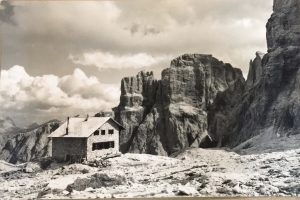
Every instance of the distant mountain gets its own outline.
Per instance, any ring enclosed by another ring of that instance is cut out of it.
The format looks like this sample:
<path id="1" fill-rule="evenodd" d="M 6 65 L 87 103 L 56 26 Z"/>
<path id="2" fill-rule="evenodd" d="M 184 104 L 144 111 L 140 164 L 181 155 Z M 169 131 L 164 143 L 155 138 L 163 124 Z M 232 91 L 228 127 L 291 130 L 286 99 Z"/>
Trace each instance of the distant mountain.
<path id="1" fill-rule="evenodd" d="M 40 125 L 38 123 L 34 123 L 30 125 L 25 129 L 27 129 L 31 130 L 39 127 Z"/>
<path id="2" fill-rule="evenodd" d="M 51 155 L 51 144 L 50 139 L 47 138 L 48 135 L 59 127 L 60 123 L 58 120 L 53 120 L 38 126 L 32 129 L 20 130 L 11 138 L 6 142 L 0 153 L 0 160 L 4 160 L 11 163 L 26 162 L 34 159 Z"/>
<path id="3" fill-rule="evenodd" d="M 0 115 L 0 133 L 12 132 L 13 131 L 17 129 L 18 129 L 14 122 L 11 118 L 7 117 L 1 117 Z"/>
<path id="4" fill-rule="evenodd" d="M 8 117 L 2 117 L 4 116 L 0 117 L 0 149 L 2 149 L 9 138 L 13 137 L 20 128 L 17 127 L 12 119 Z"/>

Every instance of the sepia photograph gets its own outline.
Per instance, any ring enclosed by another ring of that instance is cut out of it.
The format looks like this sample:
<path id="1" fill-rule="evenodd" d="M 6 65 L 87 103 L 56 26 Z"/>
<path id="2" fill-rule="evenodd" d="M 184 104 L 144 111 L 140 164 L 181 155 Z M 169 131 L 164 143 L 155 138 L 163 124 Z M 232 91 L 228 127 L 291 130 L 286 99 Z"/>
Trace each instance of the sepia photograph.
<path id="1" fill-rule="evenodd" d="M 0 199 L 86 199 L 123 198 L 140 199 L 144 198 L 159 199 L 189 198 L 196 199 L 298 199 L 300 195 L 300 0 L 0 0 Z"/>

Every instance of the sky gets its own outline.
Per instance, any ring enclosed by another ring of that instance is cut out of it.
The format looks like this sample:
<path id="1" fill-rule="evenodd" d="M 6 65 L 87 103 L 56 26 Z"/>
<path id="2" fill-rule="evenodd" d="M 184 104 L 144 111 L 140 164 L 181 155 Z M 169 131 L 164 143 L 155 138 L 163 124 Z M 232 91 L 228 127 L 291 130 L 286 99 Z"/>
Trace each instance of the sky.
<path id="1" fill-rule="evenodd" d="M 123 77 L 136 75 L 141 70 L 154 71 L 155 77 L 159 80 L 162 69 L 169 67 L 170 60 L 182 54 L 189 53 L 211 54 L 218 59 L 231 64 L 235 67 L 241 68 L 246 77 L 250 59 L 254 58 L 256 51 L 266 52 L 265 25 L 272 12 L 272 0 L 127 0 L 105 1 L 0 1 L 0 33 L 1 57 L 0 114 L 11 117 L 19 126 L 25 126 L 34 122 L 40 123 L 55 118 L 60 120 L 73 115 L 106 111 L 118 105 L 120 92 L 120 82 Z"/>

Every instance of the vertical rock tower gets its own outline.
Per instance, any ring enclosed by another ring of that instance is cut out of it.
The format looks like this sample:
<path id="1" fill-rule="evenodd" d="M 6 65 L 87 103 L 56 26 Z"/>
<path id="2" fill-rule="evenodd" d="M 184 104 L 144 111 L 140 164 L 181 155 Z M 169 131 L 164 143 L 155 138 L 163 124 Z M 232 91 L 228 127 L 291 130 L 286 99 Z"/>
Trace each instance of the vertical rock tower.
<path id="1" fill-rule="evenodd" d="M 170 155 L 175 154 L 191 146 L 203 146 L 209 138 L 220 146 L 227 146 L 234 147 L 255 136 L 262 135 L 271 137 L 280 137 L 300 133 L 300 0 L 274 0 L 273 13 L 267 24 L 267 37 L 268 53 L 264 54 L 257 52 L 254 60 L 250 62 L 250 67 L 247 81 L 245 83 L 240 70 L 232 68 L 230 64 L 226 64 L 209 55 L 187 54 L 174 59 L 171 63 L 171 67 L 164 70 L 160 81 L 154 81 L 152 75 L 149 81 L 138 81 L 143 79 L 138 75 L 136 79 L 128 78 L 122 81 L 122 93 L 120 105 L 115 109 L 115 117 L 125 125 L 129 127 L 124 135 L 123 142 L 130 152 Z M 134 93 L 136 83 L 141 83 L 143 90 Z M 124 84 L 131 87 L 124 90 Z M 137 93 L 140 97 L 134 97 Z"/>
<path id="2" fill-rule="evenodd" d="M 170 155 L 175 154 L 191 146 L 199 147 L 203 140 L 207 135 L 207 112 L 209 107 L 213 102 L 218 92 L 224 91 L 238 81 L 244 82 L 241 70 L 233 68 L 230 64 L 223 63 L 210 55 L 190 54 L 185 54 L 173 60 L 170 67 L 162 71 L 162 79 L 158 81 L 154 81 L 152 73 L 141 72 L 136 77 L 124 78 L 121 84 L 121 90 L 122 92 L 119 106 L 114 109 L 116 119 L 122 123 L 126 128 L 126 132 L 121 137 L 123 152 L 147 153 L 158 155 Z"/>
<path id="3" fill-rule="evenodd" d="M 250 138 L 259 135 L 267 135 L 271 138 L 300 133 L 300 50 L 300 0 L 274 0 L 273 13 L 267 24 L 267 37 L 268 53 L 262 57 L 258 55 L 250 65 L 250 69 L 247 84 L 247 89 L 240 95 L 233 92 L 232 95 L 241 97 L 237 100 L 236 98 L 231 100 L 229 98 L 221 107 L 220 102 L 216 101 L 213 112 L 212 122 L 218 120 L 218 114 L 224 114 L 226 119 L 228 119 L 226 124 L 218 128 L 214 128 L 214 123 L 210 123 L 210 135 L 217 141 L 223 140 L 223 145 L 235 146 Z M 231 91 L 227 91 L 223 96 L 228 96 Z M 223 134 L 220 135 L 221 129 Z"/>

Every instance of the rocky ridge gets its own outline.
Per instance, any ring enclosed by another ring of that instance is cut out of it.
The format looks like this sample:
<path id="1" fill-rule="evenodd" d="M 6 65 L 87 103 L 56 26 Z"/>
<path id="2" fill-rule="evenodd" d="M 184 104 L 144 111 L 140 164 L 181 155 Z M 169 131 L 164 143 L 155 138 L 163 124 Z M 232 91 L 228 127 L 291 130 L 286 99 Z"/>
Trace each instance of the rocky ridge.
<path id="1" fill-rule="evenodd" d="M 269 20 L 267 24 L 267 35 L 268 53 L 263 56 L 257 54 L 256 58 L 250 64 L 250 68 L 246 90 L 226 91 L 222 96 L 234 96 L 235 98 L 228 98 L 222 101 L 215 101 L 214 109 L 214 116 L 211 121 L 217 121 L 221 120 L 220 115 L 228 120 L 220 126 L 214 127 L 215 123 L 211 123 L 210 134 L 214 139 L 228 146 L 233 147 L 240 144 L 253 137 L 260 136 L 265 139 L 267 137 L 271 140 L 277 137 L 284 137 L 296 134 L 299 134 L 300 127 L 299 119 L 300 121 L 300 102 L 299 98 L 300 94 L 299 82 L 300 78 L 300 23 L 300 2 L 297 0 L 274 0 L 274 12 Z"/>
<path id="2" fill-rule="evenodd" d="M 59 127 L 60 122 L 56 120 L 52 120 L 33 129 L 19 131 L 16 135 L 8 140 L 5 144 L 1 151 L 0 155 L 0 159 L 8 162 L 13 163 L 27 162 L 31 160 L 51 155 L 51 140 L 47 136 L 57 128 Z"/>
<path id="3" fill-rule="evenodd" d="M 156 82 L 155 87 L 147 86 L 151 88 L 151 103 L 141 107 L 144 111 L 139 111 L 136 106 L 128 105 L 124 106 L 124 97 L 136 94 L 130 90 L 134 85 L 127 85 L 126 92 L 121 95 L 120 104 L 115 110 L 115 117 L 123 124 L 130 119 L 133 124 L 131 128 L 126 130 L 123 136 L 131 138 L 123 138 L 122 142 L 126 144 L 125 151 L 165 155 L 171 155 L 179 152 L 189 146 L 200 147 L 208 147 L 213 145 L 234 147 L 254 137 L 261 136 L 263 141 L 266 137 L 271 140 L 277 137 L 286 137 L 300 133 L 300 102 L 299 98 L 300 94 L 299 82 L 300 78 L 299 64 L 300 60 L 300 2 L 296 0 L 274 0 L 274 11 L 267 24 L 267 35 L 268 54 L 257 52 L 255 58 L 250 61 L 249 73 L 245 83 L 240 72 L 229 65 L 223 63 L 208 55 L 187 54 L 173 60 L 170 67 L 163 71 L 161 80 Z M 140 99 L 149 99 L 143 94 L 138 92 Z M 133 111 L 134 115 L 128 116 Z M 137 78 L 134 82 L 139 82 Z M 132 76 L 131 80 L 136 79 Z"/>
<path id="4" fill-rule="evenodd" d="M 161 80 L 154 80 L 152 72 L 141 72 L 135 77 L 124 78 L 121 83 L 121 94 L 119 106 L 114 109 L 114 115 L 117 121 L 121 122 L 126 127 L 126 132 L 121 134 L 121 148 L 123 152 L 147 153 L 158 155 L 170 155 L 175 154 L 191 146 L 198 147 L 202 144 L 207 135 L 207 113 L 209 106 L 213 103 L 216 96 L 219 92 L 224 91 L 238 82 L 245 83 L 241 70 L 232 67 L 231 65 L 218 60 L 211 55 L 191 54 L 185 54 L 175 59 L 171 62 L 171 66 L 163 71 Z"/>
<path id="5" fill-rule="evenodd" d="M 262 61 L 264 54 L 260 52 L 256 52 L 256 57 L 252 60 L 250 61 L 248 74 L 246 82 L 246 86 L 249 88 L 253 87 L 255 84 L 259 83 L 263 72 L 262 63 Z"/>
<path id="6" fill-rule="evenodd" d="M 154 79 L 153 73 L 149 72 L 141 72 L 135 77 L 127 77 L 122 79 L 121 84 L 121 92 L 120 103 L 118 107 L 114 109 L 114 115 L 117 121 L 122 123 L 126 130 L 125 135 L 124 133 L 120 135 L 120 147 L 121 151 L 126 152 L 129 150 L 130 146 L 135 135 L 136 130 L 139 125 L 145 117 L 150 111 L 155 102 L 156 96 L 156 91 L 158 87 L 158 81 Z"/>
<path id="7" fill-rule="evenodd" d="M 9 139 L 13 137 L 20 128 L 17 127 L 15 123 L 12 119 L 8 117 L 2 117 L 4 116 L 0 117 L 0 148 L 2 148 Z"/>

